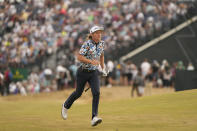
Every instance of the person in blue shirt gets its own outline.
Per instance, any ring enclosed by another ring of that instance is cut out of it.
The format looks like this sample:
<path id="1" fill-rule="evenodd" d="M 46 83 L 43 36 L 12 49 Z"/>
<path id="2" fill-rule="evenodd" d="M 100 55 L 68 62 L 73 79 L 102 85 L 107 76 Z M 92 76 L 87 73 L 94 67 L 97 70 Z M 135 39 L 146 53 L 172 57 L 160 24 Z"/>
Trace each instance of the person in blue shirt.
<path id="1" fill-rule="evenodd" d="M 82 44 L 81 48 L 77 57 L 80 63 L 80 66 L 77 71 L 77 76 L 76 81 L 77 79 L 77 85 L 76 89 L 67 99 L 62 106 L 62 112 L 61 110 L 62 117 L 63 119 L 67 119 L 67 110 L 72 106 L 73 102 L 79 98 L 82 94 L 84 90 L 85 84 L 88 82 L 90 86 L 93 98 L 92 103 L 92 116 L 91 125 L 94 126 L 102 122 L 102 119 L 98 117 L 98 111 L 100 92 L 99 79 L 98 66 L 100 65 L 102 69 L 103 75 L 107 76 L 107 72 L 104 68 L 104 41 L 101 40 L 102 34 L 103 32 L 103 28 L 98 26 L 94 26 L 90 29 L 90 33 L 87 40 Z"/>

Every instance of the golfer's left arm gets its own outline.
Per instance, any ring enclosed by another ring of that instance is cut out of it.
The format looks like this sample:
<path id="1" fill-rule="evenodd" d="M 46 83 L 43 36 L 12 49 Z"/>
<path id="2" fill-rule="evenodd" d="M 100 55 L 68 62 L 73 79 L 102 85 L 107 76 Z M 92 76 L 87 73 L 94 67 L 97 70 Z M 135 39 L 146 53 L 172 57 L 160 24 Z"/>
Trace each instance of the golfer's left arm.
<path id="1" fill-rule="evenodd" d="M 104 52 L 103 52 L 100 57 L 100 65 L 103 70 L 104 68 Z"/>

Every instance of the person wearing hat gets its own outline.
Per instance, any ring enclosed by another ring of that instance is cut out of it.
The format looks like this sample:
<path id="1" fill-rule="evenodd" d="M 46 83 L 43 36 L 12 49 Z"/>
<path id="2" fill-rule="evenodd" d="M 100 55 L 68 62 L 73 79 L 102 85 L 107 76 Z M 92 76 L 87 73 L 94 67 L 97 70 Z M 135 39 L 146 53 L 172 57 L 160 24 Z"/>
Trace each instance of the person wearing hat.
<path id="1" fill-rule="evenodd" d="M 104 31 L 103 27 L 95 26 L 94 26 L 90 29 L 90 33 L 87 40 L 82 44 L 81 48 L 77 57 L 80 63 L 80 66 L 77 71 L 77 76 L 76 81 L 77 79 L 77 85 L 76 89 L 67 99 L 62 105 L 62 109 L 61 114 L 63 119 L 67 119 L 67 112 L 70 108 L 75 100 L 77 100 L 82 94 L 84 90 L 85 84 L 88 82 L 90 86 L 93 98 L 92 103 L 92 116 L 91 125 L 94 126 L 102 122 L 102 119 L 98 117 L 98 110 L 100 93 L 99 80 L 98 66 L 100 65 L 101 66 L 103 75 L 106 76 L 107 74 L 106 70 L 104 68 L 104 41 L 101 40 L 103 29 Z"/>

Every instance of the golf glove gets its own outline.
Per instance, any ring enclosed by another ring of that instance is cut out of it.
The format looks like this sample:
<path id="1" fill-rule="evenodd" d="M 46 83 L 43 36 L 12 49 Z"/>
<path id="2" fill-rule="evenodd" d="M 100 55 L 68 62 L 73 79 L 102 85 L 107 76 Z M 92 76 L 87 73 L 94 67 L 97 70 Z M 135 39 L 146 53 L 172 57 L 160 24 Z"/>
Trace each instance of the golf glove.
<path id="1" fill-rule="evenodd" d="M 109 72 L 109 71 L 104 68 L 103 70 L 102 68 L 102 74 L 103 76 L 107 76 Z"/>

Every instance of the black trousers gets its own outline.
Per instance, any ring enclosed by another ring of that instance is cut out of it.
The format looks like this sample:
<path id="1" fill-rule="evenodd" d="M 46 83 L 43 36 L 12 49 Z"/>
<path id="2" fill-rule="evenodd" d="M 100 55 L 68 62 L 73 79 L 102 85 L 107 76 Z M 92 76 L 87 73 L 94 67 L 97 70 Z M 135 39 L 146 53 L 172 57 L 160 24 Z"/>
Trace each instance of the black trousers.
<path id="1" fill-rule="evenodd" d="M 93 117 L 98 115 L 98 109 L 100 93 L 99 81 L 99 77 L 98 74 L 99 76 L 98 70 L 93 71 L 89 72 L 86 70 L 84 70 L 80 67 L 77 72 L 77 79 L 76 77 L 77 85 L 76 90 L 71 94 L 65 102 L 64 104 L 65 108 L 69 109 L 72 105 L 74 101 L 78 99 L 82 94 L 83 93 L 86 82 L 88 82 L 90 84 L 91 90 L 93 96 L 92 105 L 92 119 Z"/>

